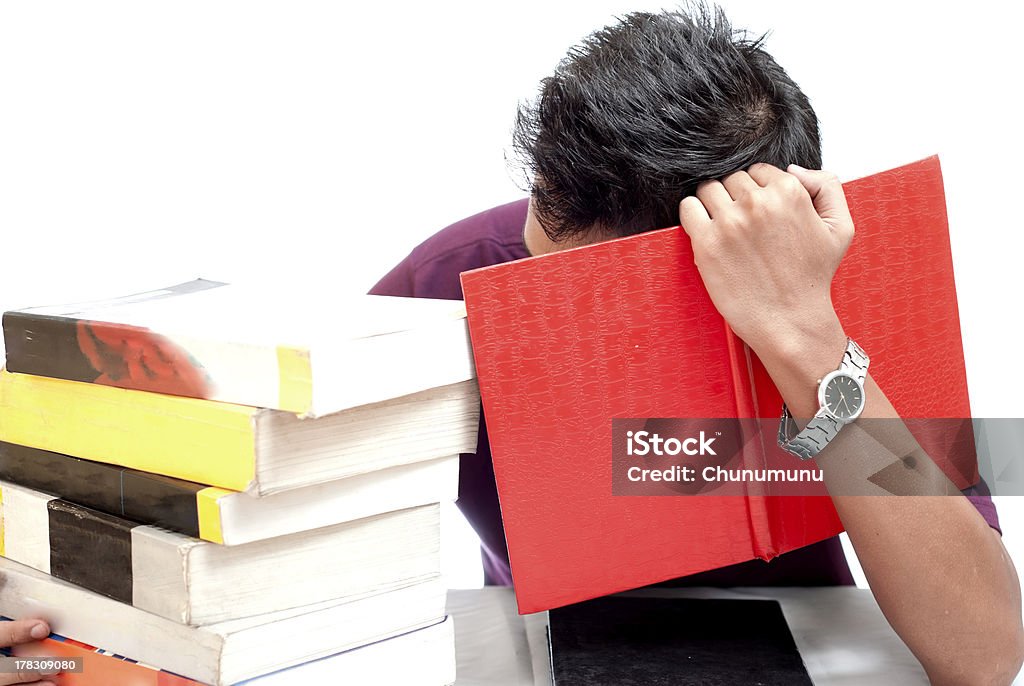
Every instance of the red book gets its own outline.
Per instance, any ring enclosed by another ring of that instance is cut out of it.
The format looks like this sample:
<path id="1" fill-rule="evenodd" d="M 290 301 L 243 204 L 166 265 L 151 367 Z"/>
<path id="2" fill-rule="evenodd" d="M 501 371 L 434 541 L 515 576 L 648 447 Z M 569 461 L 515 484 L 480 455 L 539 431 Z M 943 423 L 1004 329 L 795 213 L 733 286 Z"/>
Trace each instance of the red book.
<path id="1" fill-rule="evenodd" d="M 612 418 L 778 418 L 783 401 L 763 367 L 715 310 L 694 264 L 688 236 L 676 227 L 463 273 L 462 281 L 519 610 L 531 613 L 756 558 L 766 559 L 838 534 L 843 528 L 828 496 L 768 496 L 632 497 L 612 495 Z M 845 329 L 872 357 L 871 374 L 904 418 L 970 418 L 970 411 L 939 159 L 934 157 L 844 185 L 858 233 L 833 282 L 833 298 Z M 910 428 L 940 466 L 953 448 L 973 447 L 973 436 L 928 425 Z M 960 476 L 946 470 L 961 489 L 974 482 L 976 475 Z M 941 373 L 941 393 L 934 380 Z"/>

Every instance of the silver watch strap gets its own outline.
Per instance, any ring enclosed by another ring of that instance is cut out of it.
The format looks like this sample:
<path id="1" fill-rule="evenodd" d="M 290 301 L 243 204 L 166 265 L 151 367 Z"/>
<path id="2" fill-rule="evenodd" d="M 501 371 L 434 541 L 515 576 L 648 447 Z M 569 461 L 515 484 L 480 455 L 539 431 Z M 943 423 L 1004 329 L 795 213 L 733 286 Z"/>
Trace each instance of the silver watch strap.
<path id="1" fill-rule="evenodd" d="M 844 355 L 843 360 L 839 368 L 854 377 L 863 384 L 866 378 L 869 361 L 869 357 L 859 345 L 851 339 L 848 339 L 848 343 Z"/>
<path id="2" fill-rule="evenodd" d="M 796 455 L 801 459 L 806 460 L 817 456 L 824 448 L 837 434 L 842 425 L 823 408 L 808 422 L 803 431 L 797 432 L 797 425 L 785 404 L 779 427 L 778 442 L 779 446 Z"/>
<path id="3" fill-rule="evenodd" d="M 785 404 L 778 431 L 778 445 L 782 448 L 804 460 L 810 459 L 818 455 L 831 440 L 836 436 L 843 424 L 829 413 L 823 406 L 807 424 L 802 431 L 798 431 L 797 425 Z M 852 376 L 863 384 L 866 378 L 870 358 L 856 342 L 849 338 L 839 369 Z"/>

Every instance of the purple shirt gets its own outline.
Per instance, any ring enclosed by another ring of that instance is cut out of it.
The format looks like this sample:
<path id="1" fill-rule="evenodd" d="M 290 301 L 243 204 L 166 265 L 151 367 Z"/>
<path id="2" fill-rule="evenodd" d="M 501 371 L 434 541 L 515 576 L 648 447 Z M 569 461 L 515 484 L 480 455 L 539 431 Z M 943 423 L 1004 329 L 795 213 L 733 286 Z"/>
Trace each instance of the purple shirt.
<path id="1" fill-rule="evenodd" d="M 373 294 L 453 299 L 463 299 L 459 275 L 463 271 L 528 257 L 522 235 L 528 201 L 524 199 L 491 209 L 453 224 L 420 244 L 372 289 Z M 675 580 L 667 585 L 734 586 L 790 586 L 849 585 L 854 584 L 838 536 L 784 554 L 768 562 L 753 560 Z M 490 585 L 511 585 L 511 577 L 485 422 L 482 418 L 477 453 L 462 456 L 458 505 L 480 538 L 486 583 Z M 971 489 L 967 496 L 992 528 L 1000 530 L 994 504 L 982 487 Z"/>

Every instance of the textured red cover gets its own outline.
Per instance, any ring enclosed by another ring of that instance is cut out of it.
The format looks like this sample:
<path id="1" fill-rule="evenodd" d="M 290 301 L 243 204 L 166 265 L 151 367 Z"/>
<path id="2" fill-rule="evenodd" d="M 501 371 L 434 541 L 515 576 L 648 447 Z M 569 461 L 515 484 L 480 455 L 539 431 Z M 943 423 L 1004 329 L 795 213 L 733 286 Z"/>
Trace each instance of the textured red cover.
<path id="1" fill-rule="evenodd" d="M 526 614 L 759 557 L 766 559 L 839 533 L 843 529 L 829 497 L 742 497 L 726 496 L 634 497 L 612 496 L 611 419 L 635 417 L 777 417 L 782 400 L 764 369 L 715 310 L 695 268 L 687 235 L 676 227 L 463 273 L 462 280 L 519 610 Z M 872 374 L 903 417 L 970 417 L 941 174 L 936 156 L 844 185 L 858 234 L 834 281 L 833 292 L 844 328 L 872 355 Z M 918 435 L 926 447 L 950 437 Z"/>

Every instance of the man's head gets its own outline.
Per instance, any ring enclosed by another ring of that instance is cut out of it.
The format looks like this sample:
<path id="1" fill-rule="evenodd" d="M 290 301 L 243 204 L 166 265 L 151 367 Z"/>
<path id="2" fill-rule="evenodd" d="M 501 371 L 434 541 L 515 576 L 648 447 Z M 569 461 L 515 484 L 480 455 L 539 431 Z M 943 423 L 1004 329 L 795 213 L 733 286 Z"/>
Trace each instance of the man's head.
<path id="1" fill-rule="evenodd" d="M 677 224 L 679 201 L 703 182 L 764 161 L 784 169 L 791 162 L 814 170 L 821 167 L 818 120 L 804 93 L 761 47 L 761 39 L 750 39 L 745 32 L 734 31 L 721 10 L 698 5 L 691 12 L 635 13 L 593 34 L 571 50 L 552 76 L 543 80 L 539 99 L 519 110 L 513 144 L 533 178 L 531 209 L 526 228 L 527 243 L 534 254 Z"/>

